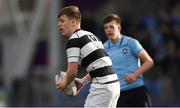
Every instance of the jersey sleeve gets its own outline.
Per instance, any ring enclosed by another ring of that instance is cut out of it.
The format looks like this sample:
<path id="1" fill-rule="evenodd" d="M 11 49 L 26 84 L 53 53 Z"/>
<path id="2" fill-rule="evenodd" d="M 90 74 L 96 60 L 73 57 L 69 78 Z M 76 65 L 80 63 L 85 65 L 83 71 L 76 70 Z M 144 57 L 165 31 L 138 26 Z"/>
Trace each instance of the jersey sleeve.
<path id="1" fill-rule="evenodd" d="M 134 39 L 132 39 L 129 41 L 129 45 L 132 51 L 135 56 L 139 56 L 137 55 L 144 49 L 140 43 L 138 43 L 140 42 Z"/>
<path id="2" fill-rule="evenodd" d="M 66 45 L 67 58 L 68 62 L 79 62 L 80 55 L 80 51 L 79 42 L 78 38 L 76 38 L 68 40 L 67 47 Z"/>

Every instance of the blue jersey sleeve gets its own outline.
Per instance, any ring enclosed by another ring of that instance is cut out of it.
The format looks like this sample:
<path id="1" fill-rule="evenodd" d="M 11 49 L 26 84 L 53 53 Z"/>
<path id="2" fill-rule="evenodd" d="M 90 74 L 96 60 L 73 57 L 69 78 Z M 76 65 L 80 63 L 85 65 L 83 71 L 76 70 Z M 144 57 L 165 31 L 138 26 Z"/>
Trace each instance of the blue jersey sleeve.
<path id="1" fill-rule="evenodd" d="M 137 55 L 144 49 L 140 43 L 138 43 L 140 42 L 134 39 L 130 39 L 128 43 L 129 43 L 129 47 L 130 47 L 132 51 L 135 56 L 139 56 Z"/>

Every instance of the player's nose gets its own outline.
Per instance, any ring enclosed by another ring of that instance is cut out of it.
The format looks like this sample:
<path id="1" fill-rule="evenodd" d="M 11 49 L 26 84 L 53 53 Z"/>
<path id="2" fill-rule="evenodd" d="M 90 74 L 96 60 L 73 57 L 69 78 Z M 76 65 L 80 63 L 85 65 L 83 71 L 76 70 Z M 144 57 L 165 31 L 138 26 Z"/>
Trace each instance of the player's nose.
<path id="1" fill-rule="evenodd" d="M 59 20 L 58 25 L 59 29 L 60 28 L 62 24 L 61 23 Z"/>

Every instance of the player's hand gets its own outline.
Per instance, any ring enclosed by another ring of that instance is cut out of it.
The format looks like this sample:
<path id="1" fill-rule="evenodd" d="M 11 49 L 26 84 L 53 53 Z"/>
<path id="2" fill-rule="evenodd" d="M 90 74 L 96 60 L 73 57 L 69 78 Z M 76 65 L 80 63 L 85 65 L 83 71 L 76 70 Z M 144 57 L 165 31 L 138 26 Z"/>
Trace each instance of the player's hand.
<path id="1" fill-rule="evenodd" d="M 83 86 L 84 86 L 82 82 L 80 80 L 82 79 L 77 78 L 76 77 L 74 81 L 77 89 L 77 94 Z"/>
<path id="2" fill-rule="evenodd" d="M 61 91 L 61 92 L 65 92 L 67 87 L 66 82 L 65 84 L 65 80 L 62 80 L 60 79 L 58 84 L 56 85 L 57 89 Z"/>
<path id="3" fill-rule="evenodd" d="M 136 79 L 136 78 L 135 74 L 129 74 L 131 75 L 127 75 L 125 78 L 125 80 L 129 83 L 131 83 L 135 81 Z"/>

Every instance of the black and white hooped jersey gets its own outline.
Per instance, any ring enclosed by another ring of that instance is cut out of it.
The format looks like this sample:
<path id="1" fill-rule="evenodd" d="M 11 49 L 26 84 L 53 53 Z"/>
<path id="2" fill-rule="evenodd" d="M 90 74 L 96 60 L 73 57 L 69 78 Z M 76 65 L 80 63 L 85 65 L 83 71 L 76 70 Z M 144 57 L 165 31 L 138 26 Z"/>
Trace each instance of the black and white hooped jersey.
<path id="1" fill-rule="evenodd" d="M 100 40 L 100 39 L 90 32 L 82 30 L 83 29 L 78 29 L 78 30 L 74 32 L 74 33 L 69 39 L 67 43 L 66 49 L 67 51 L 67 56 L 68 62 L 77 62 L 89 72 L 92 77 L 100 76 L 104 76 L 110 74 L 114 74 L 112 67 L 112 62 L 110 58 L 105 51 L 105 50 L 101 41 Z"/>

